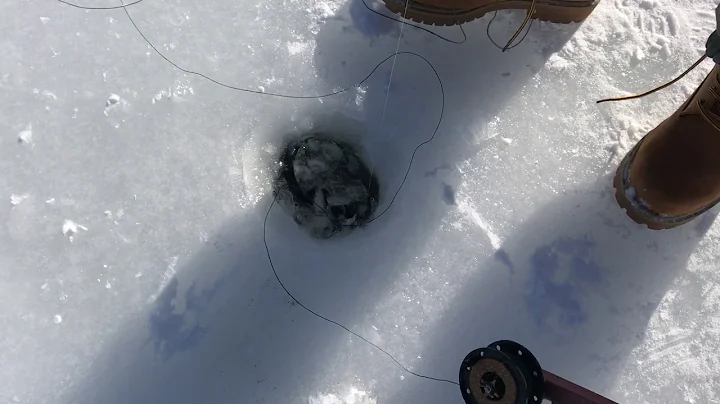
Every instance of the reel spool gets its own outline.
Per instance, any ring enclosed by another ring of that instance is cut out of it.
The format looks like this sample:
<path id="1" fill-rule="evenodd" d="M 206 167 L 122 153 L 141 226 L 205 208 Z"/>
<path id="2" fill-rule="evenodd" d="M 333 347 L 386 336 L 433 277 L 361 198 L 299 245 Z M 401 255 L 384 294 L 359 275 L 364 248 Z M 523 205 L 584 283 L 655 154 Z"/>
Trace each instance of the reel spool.
<path id="1" fill-rule="evenodd" d="M 462 395 L 466 404 L 540 404 L 544 396 L 544 379 L 543 372 L 536 358 L 523 346 L 513 341 L 503 340 L 492 343 L 485 348 L 477 349 L 468 354 L 463 361 L 460 369 L 459 380 Z"/>

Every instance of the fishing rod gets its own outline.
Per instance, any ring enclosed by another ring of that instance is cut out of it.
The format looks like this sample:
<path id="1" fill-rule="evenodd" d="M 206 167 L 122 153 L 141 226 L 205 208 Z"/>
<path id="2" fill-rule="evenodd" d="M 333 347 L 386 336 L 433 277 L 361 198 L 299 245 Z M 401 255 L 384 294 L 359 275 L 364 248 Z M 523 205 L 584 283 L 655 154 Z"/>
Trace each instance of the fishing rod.
<path id="1" fill-rule="evenodd" d="M 541 368 L 535 356 L 525 347 L 515 341 L 504 340 L 494 342 L 486 347 L 477 349 L 469 353 L 462 362 L 459 374 L 459 384 L 465 404 L 531 404 L 549 402 L 556 404 L 618 404 L 613 401 Z"/>

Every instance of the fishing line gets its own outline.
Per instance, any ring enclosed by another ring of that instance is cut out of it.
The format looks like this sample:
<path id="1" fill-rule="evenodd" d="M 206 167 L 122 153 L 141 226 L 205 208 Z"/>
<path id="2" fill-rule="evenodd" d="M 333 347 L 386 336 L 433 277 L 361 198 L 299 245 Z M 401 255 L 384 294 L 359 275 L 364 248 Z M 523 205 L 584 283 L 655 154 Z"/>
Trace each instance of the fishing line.
<path id="1" fill-rule="evenodd" d="M 388 82 L 388 84 L 381 117 L 380 128 L 384 124 L 385 116 L 387 108 L 394 71 L 396 66 L 397 56 L 402 38 L 403 31 L 404 25 L 401 26 L 396 46 L 395 54 L 392 65 Z M 409 0 L 406 4 L 404 14 L 407 14 L 409 4 Z M 372 169 L 370 177 L 372 178 Z"/>
<path id="2" fill-rule="evenodd" d="M 402 38 L 403 30 L 405 25 L 401 25 L 397 42 L 396 47 L 395 54 L 390 72 L 387 88 L 385 96 L 384 103 L 379 128 L 382 129 L 386 115 L 387 108 L 390 95 L 391 91 L 391 86 L 397 59 L 397 54 L 398 54 Z M 374 173 L 375 165 L 375 160 L 371 158 L 372 161 L 368 185 L 367 185 L 370 190 L 372 182 Z M 410 2 L 406 1 L 405 9 L 403 15 L 406 15 Z"/>
<path id="3" fill-rule="evenodd" d="M 468 39 L 463 27 L 462 24 L 458 24 L 460 30 L 463 36 L 463 39 L 457 40 L 450 39 L 428 29 L 399 19 L 391 16 L 386 15 L 370 7 L 365 0 L 361 0 L 365 8 L 371 12 L 381 17 L 401 24 L 404 26 L 409 26 L 418 30 L 423 31 L 440 39 L 446 42 L 454 44 L 464 44 Z M 56 0 L 59 2 L 75 8 L 87 10 L 114 10 L 133 6 L 146 1 L 144 0 L 136 0 L 130 3 L 117 6 L 98 7 L 86 6 L 82 6 L 78 4 L 72 3 L 66 0 Z"/>
<path id="4" fill-rule="evenodd" d="M 274 276 L 286 294 L 299 306 L 315 317 L 332 324 L 338 327 L 368 344 L 388 357 L 408 374 L 424 379 L 433 381 L 446 383 L 454 385 L 460 385 L 455 381 L 423 375 L 412 371 L 400 362 L 391 354 L 387 351 L 369 340 L 340 323 L 324 316 L 311 309 L 298 300 L 288 289 L 284 284 L 278 274 L 273 262 L 267 241 L 267 220 L 281 192 L 286 187 L 284 186 L 277 190 L 263 221 L 263 242 L 266 250 L 267 258 Z M 441 107 L 437 124 L 430 137 L 416 146 L 412 154 L 406 171 L 404 177 L 388 205 L 382 212 L 366 222 L 368 224 L 376 220 L 387 212 L 393 204 L 408 178 L 414 160 L 417 153 L 420 148 L 429 143 L 435 138 L 443 119 L 445 106 L 445 94 L 442 80 L 436 69 L 429 60 L 418 54 L 411 52 L 397 52 L 383 60 L 373 71 L 392 57 L 396 57 L 400 55 L 411 55 L 420 58 L 431 68 L 437 79 L 441 94 Z"/>
<path id="5" fill-rule="evenodd" d="M 432 70 L 438 81 L 442 97 L 441 108 L 437 124 L 431 135 L 428 139 L 417 145 L 412 154 L 405 174 L 401 183 L 386 208 L 378 215 L 366 222 L 366 224 L 376 220 L 387 212 L 396 200 L 397 196 L 407 181 L 415 157 L 419 149 L 434 139 L 442 122 L 445 106 L 445 96 L 443 83 L 436 69 L 428 59 L 416 53 L 406 51 L 393 53 L 378 63 L 366 77 L 358 83 L 349 87 L 328 94 L 313 96 L 291 95 L 264 92 L 228 85 L 217 81 L 203 74 L 183 68 L 172 61 L 159 51 L 147 38 L 141 31 L 126 9 L 123 9 L 137 31 L 153 50 L 169 63 L 184 72 L 202 77 L 224 87 L 238 91 L 283 98 L 306 99 L 324 98 L 343 93 L 351 89 L 362 85 L 385 63 L 392 58 L 402 55 L 411 55 L 424 61 Z M 278 191 L 266 215 L 263 226 L 263 240 L 270 265 L 275 277 L 285 292 L 292 300 L 309 313 L 320 319 L 335 325 L 364 341 L 387 356 L 407 373 L 420 378 L 457 385 L 459 383 L 449 380 L 441 379 L 423 375 L 413 372 L 403 365 L 392 355 L 385 350 L 340 323 L 319 314 L 300 302 L 287 288 L 280 279 L 272 261 L 266 238 L 267 219 L 278 196 Z"/>
<path id="6" fill-rule="evenodd" d="M 201 77 L 223 87 L 237 91 L 280 98 L 301 99 L 312 99 L 325 98 L 340 94 L 361 86 L 370 79 L 377 70 L 385 63 L 392 58 L 402 55 L 411 55 L 420 58 L 431 68 L 437 79 L 441 89 L 442 100 L 440 116 L 431 137 L 421 143 L 414 149 L 407 169 L 400 186 L 396 191 L 390 202 L 382 212 L 365 223 L 368 224 L 376 220 L 388 211 L 396 199 L 402 187 L 406 182 L 412 167 L 412 163 L 419 149 L 433 140 L 437 133 L 441 124 L 444 113 L 445 105 L 445 100 L 444 87 L 441 79 L 436 69 L 428 59 L 416 53 L 408 51 L 398 52 L 392 54 L 388 56 L 376 65 L 367 76 L 357 83 L 348 87 L 325 94 L 319 95 L 291 95 L 267 92 L 238 87 L 220 82 L 201 73 L 186 69 L 177 64 L 166 56 L 144 35 L 130 15 L 127 9 L 124 10 L 127 16 L 138 33 L 153 50 L 162 58 L 180 71 Z"/>
<path id="7" fill-rule="evenodd" d="M 65 0 L 56 0 L 61 3 L 75 8 L 87 10 L 113 10 L 132 6 L 140 3 L 146 0 L 137 0 L 131 3 L 119 5 L 119 6 L 96 7 L 88 6 L 83 6 L 76 4 L 70 2 Z"/>
<path id="8" fill-rule="evenodd" d="M 241 92 L 281 98 L 296 99 L 314 99 L 325 98 L 343 93 L 363 85 L 384 63 L 393 58 L 393 71 L 398 55 L 408 55 L 417 57 L 424 61 L 433 72 L 437 78 L 441 94 L 441 107 L 437 124 L 430 137 L 416 146 L 411 156 L 406 172 L 400 184 L 389 203 L 382 212 L 366 222 L 368 224 L 383 216 L 391 207 L 408 179 L 416 155 L 420 148 L 430 143 L 436 136 L 443 119 L 445 104 L 445 96 L 443 83 L 436 69 L 428 59 L 416 53 L 407 51 L 399 52 L 399 44 L 402 37 L 402 29 L 405 25 L 421 30 L 449 43 L 462 44 L 467 40 L 467 36 L 461 24 L 458 25 L 463 35 L 463 39 L 459 41 L 449 39 L 422 27 L 383 14 L 373 9 L 363 0 L 362 1 L 366 9 L 379 16 L 402 24 L 396 52 L 385 58 L 372 69 L 370 73 L 357 84 L 327 94 L 317 95 L 292 95 L 268 92 L 239 87 L 221 82 L 201 73 L 184 68 L 167 57 L 145 36 L 131 16 L 127 8 L 145 1 L 139 0 L 126 4 L 121 0 L 121 6 L 97 7 L 82 6 L 63 0 L 56 1 L 75 8 L 89 10 L 112 10 L 122 8 L 134 28 L 147 44 L 165 61 L 184 73 L 200 77 L 222 87 Z M 280 193 L 281 188 L 276 193 L 263 221 L 263 240 L 269 264 L 276 279 L 286 294 L 298 305 L 312 315 L 324 321 L 332 324 L 363 341 L 388 357 L 405 372 L 418 378 L 455 385 L 460 385 L 455 381 L 423 375 L 412 371 L 386 350 L 340 323 L 324 316 L 311 309 L 296 298 L 288 289 L 280 278 L 274 265 L 267 242 L 267 221 Z M 518 43 L 512 46 L 506 45 L 502 51 L 514 48 L 524 40 L 530 29 L 532 21 L 528 29 Z M 488 37 L 495 46 L 499 47 L 489 35 L 490 26 L 497 16 L 497 10 L 487 27 Z M 527 22 L 527 18 L 513 38 L 517 36 Z M 387 108 L 387 96 L 384 107 Z M 409 0 L 406 4 L 406 10 Z"/>
<path id="9" fill-rule="evenodd" d="M 441 106 L 438 120 L 431 136 L 427 139 L 416 146 L 410 158 L 407 169 L 399 186 L 388 204 L 383 211 L 364 223 L 365 225 L 373 222 L 385 214 L 394 203 L 402 188 L 405 184 L 409 176 L 414 160 L 419 149 L 433 141 L 436 136 L 444 116 L 445 104 L 445 96 L 443 83 L 438 72 L 431 62 L 424 57 L 413 52 L 403 51 L 389 56 L 380 63 L 373 71 L 373 72 L 382 64 L 386 62 L 392 57 L 398 55 L 411 55 L 422 59 L 430 68 L 436 76 L 441 94 Z M 324 210 L 325 215 L 330 219 L 327 209 L 316 204 L 316 206 Z M 354 227 L 351 225 L 343 225 L 349 227 Z"/>
<path id="10" fill-rule="evenodd" d="M 280 193 L 281 187 L 276 194 L 265 216 L 263 224 L 263 240 L 266 251 L 267 257 L 274 275 L 277 281 L 286 294 L 299 306 L 314 316 L 338 327 L 363 341 L 388 357 L 397 365 L 407 373 L 422 379 L 446 383 L 459 386 L 458 382 L 450 380 L 423 375 L 412 371 L 401 363 L 391 354 L 379 346 L 340 323 L 324 316 L 314 311 L 302 303 L 289 291 L 280 278 L 273 263 L 267 241 L 266 232 L 267 234 L 267 220 Z"/>
<path id="11" fill-rule="evenodd" d="M 301 99 L 313 99 L 324 98 L 343 93 L 362 85 L 385 63 L 392 58 L 396 58 L 402 55 L 407 55 L 419 58 L 427 64 L 437 78 L 441 95 L 441 106 L 437 123 L 430 137 L 416 146 L 412 154 L 405 174 L 400 184 L 389 203 L 382 212 L 366 222 L 366 224 L 376 220 L 387 212 L 394 203 L 397 197 L 407 180 L 418 150 L 432 141 L 436 136 L 443 119 L 445 107 L 445 96 L 443 83 L 438 72 L 431 62 L 423 56 L 413 52 L 405 51 L 401 52 L 397 51 L 384 59 L 374 67 L 370 73 L 358 83 L 349 87 L 326 94 L 309 96 L 303 95 L 291 95 L 275 93 L 271 93 L 239 87 L 223 83 L 201 73 L 186 69 L 174 62 L 162 53 L 143 33 L 128 12 L 127 7 L 133 4 L 137 4 L 144 0 L 137 0 L 136 2 L 114 8 L 122 8 L 137 32 L 154 51 L 164 60 L 182 72 L 203 78 L 220 86 L 237 91 L 280 98 Z M 412 371 L 396 359 L 392 354 L 340 323 L 321 315 L 298 300 L 288 289 L 279 277 L 274 265 L 267 242 L 267 221 L 282 188 L 277 191 L 264 219 L 263 226 L 263 241 L 271 268 L 276 279 L 286 294 L 298 305 L 312 315 L 336 326 L 365 342 L 388 357 L 408 374 L 424 379 L 456 385 L 460 384 L 454 381 L 423 375 Z M 74 7 L 88 9 L 113 9 L 111 8 L 91 8 L 73 5 Z M 62 3 L 72 5 L 63 0 L 57 0 Z"/>

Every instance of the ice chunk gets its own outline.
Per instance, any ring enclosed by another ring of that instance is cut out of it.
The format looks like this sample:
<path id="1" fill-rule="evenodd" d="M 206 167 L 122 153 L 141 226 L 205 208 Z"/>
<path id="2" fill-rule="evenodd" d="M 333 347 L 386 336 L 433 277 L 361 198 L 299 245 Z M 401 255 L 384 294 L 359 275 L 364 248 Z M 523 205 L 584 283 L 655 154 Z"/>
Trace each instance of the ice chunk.
<path id="1" fill-rule="evenodd" d="M 107 100 L 106 103 L 106 107 L 109 107 L 116 104 L 120 102 L 120 97 L 116 94 L 111 94 Z"/>
<path id="2" fill-rule="evenodd" d="M 33 136 L 32 131 L 32 124 L 28 124 L 25 129 L 18 134 L 18 143 L 23 143 L 30 144 L 33 142 L 32 137 Z"/>
<path id="3" fill-rule="evenodd" d="M 63 224 L 62 231 L 63 235 L 67 236 L 72 241 L 74 237 L 75 233 L 76 233 L 80 230 L 87 231 L 88 229 L 84 226 L 78 224 L 70 220 L 66 219 Z"/>
<path id="4" fill-rule="evenodd" d="M 10 198 L 11 204 L 14 205 L 18 205 L 30 196 L 27 194 L 20 195 L 14 194 L 12 194 Z"/>

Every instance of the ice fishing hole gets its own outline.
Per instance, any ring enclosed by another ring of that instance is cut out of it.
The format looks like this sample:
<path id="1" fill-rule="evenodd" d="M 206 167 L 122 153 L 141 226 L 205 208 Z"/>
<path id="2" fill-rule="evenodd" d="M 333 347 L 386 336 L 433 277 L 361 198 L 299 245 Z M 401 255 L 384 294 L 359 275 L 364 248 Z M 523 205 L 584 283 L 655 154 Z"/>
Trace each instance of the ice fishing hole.
<path id="1" fill-rule="evenodd" d="M 369 222 L 377 208 L 379 199 L 379 188 L 377 179 L 368 165 L 360 147 L 343 140 L 340 136 L 324 133 L 311 133 L 289 141 L 282 151 L 278 159 L 279 168 L 274 185 L 274 191 L 277 196 L 277 201 L 298 225 L 314 237 L 324 239 L 349 232 Z"/>

